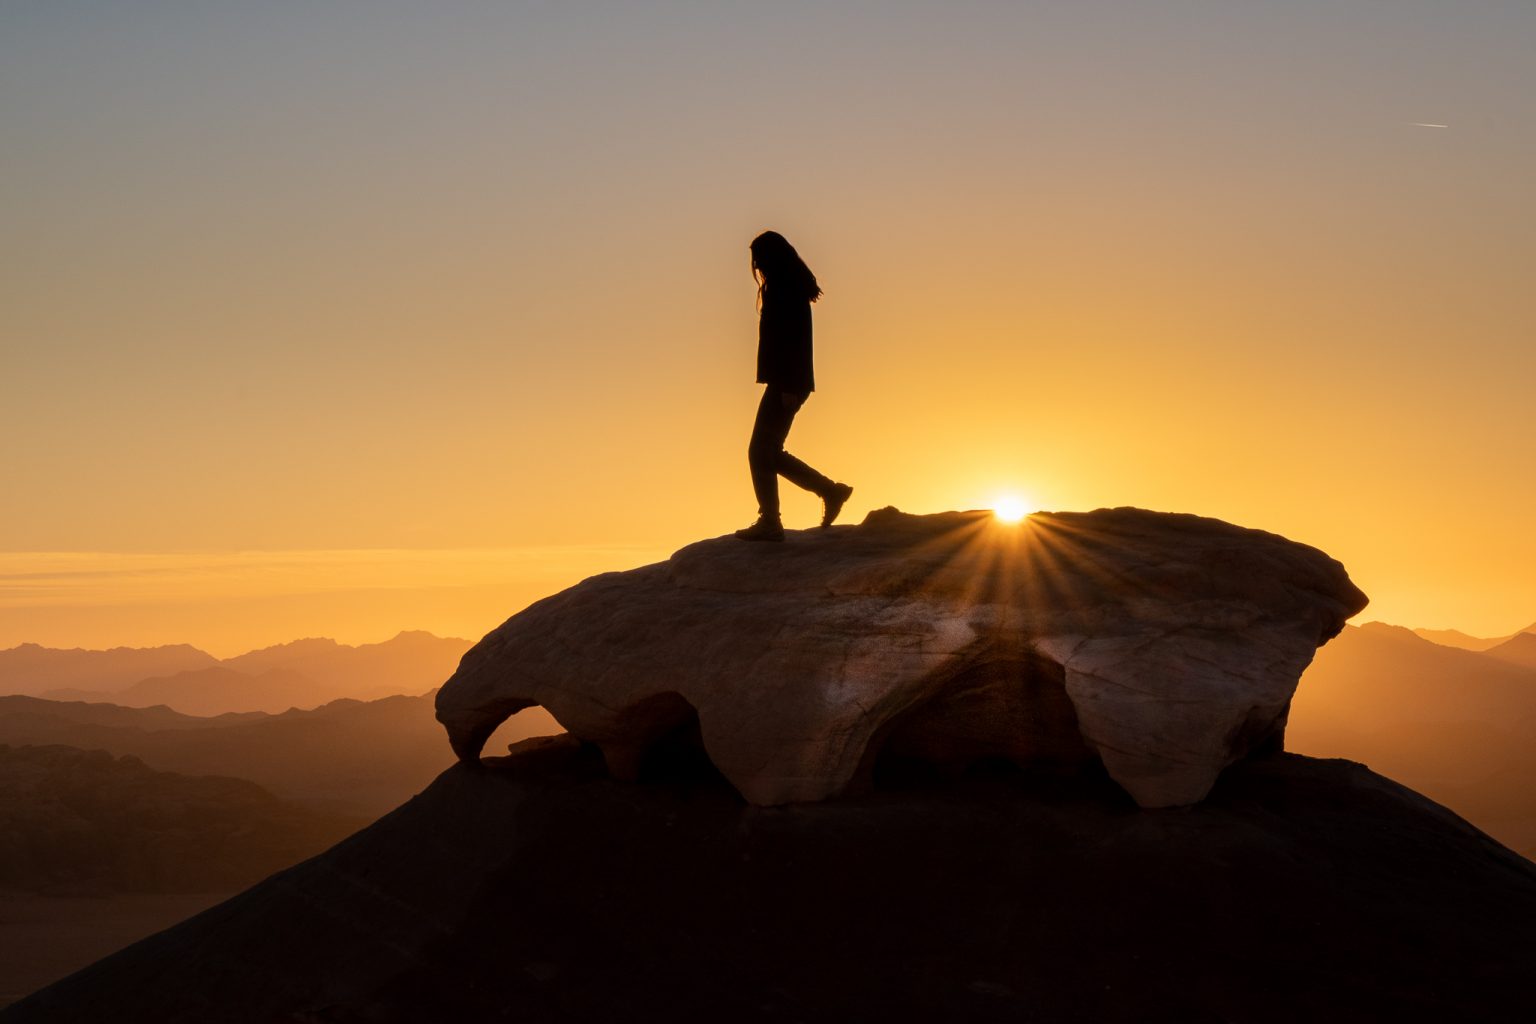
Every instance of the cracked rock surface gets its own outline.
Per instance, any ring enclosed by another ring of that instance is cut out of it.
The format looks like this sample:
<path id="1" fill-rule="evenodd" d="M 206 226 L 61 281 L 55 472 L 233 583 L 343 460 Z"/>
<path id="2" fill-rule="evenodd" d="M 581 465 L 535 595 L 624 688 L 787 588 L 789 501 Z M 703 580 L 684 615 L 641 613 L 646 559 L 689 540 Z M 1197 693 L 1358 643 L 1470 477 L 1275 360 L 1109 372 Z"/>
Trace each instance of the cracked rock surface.
<path id="1" fill-rule="evenodd" d="M 765 805 L 822 800 L 866 789 L 880 757 L 914 758 L 949 770 L 992 757 L 1028 764 L 1074 765 L 1097 760 L 1141 807 L 1188 805 L 1202 800 L 1224 768 L 1253 750 L 1279 748 L 1291 697 L 1314 652 L 1367 603 L 1339 563 L 1322 552 L 1278 536 L 1200 517 L 1123 508 L 1083 513 L 1038 513 L 1014 527 L 981 512 L 912 515 L 879 509 L 859 525 L 788 533 L 784 544 L 752 544 L 727 537 L 691 544 L 663 563 L 594 577 L 520 611 L 469 651 L 437 697 L 437 713 L 459 758 L 473 761 L 496 726 L 520 709 L 541 704 L 574 736 L 599 747 L 613 776 L 634 779 L 655 748 L 693 742 L 749 803 Z"/>

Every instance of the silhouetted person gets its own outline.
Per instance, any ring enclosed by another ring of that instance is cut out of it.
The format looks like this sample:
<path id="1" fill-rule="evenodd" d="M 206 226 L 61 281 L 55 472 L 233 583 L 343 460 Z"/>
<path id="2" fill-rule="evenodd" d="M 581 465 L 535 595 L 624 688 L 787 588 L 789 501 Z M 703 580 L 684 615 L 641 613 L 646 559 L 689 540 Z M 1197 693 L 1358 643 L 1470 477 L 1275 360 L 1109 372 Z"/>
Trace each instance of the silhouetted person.
<path id="1" fill-rule="evenodd" d="M 760 312 L 757 381 L 765 386 L 754 424 L 748 452 L 752 480 L 760 513 L 756 523 L 735 533 L 738 538 L 751 541 L 783 541 L 784 535 L 780 513 L 777 477 L 781 476 L 822 498 L 824 505 L 821 527 L 830 527 L 852 493 L 851 486 L 833 481 L 785 451 L 784 444 L 796 414 L 814 389 L 811 305 L 822 293 L 815 277 L 788 241 L 781 235 L 770 230 L 757 236 L 750 245 L 752 271 L 759 285 L 758 303 Z"/>

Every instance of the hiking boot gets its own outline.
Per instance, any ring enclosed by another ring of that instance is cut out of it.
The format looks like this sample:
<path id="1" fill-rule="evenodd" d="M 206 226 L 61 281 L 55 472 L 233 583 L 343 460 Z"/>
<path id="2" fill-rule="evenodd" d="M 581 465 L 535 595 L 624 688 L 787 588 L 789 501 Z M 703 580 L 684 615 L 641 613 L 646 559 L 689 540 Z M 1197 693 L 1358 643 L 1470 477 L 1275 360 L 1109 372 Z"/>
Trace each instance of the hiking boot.
<path id="1" fill-rule="evenodd" d="M 777 518 L 760 517 L 751 526 L 735 531 L 735 536 L 740 539 L 748 541 L 782 542 L 785 536 L 781 523 Z"/>
<path id="2" fill-rule="evenodd" d="M 853 492 L 853 487 L 842 483 L 838 483 L 823 497 L 824 505 L 824 513 L 820 524 L 823 529 L 832 525 Z"/>

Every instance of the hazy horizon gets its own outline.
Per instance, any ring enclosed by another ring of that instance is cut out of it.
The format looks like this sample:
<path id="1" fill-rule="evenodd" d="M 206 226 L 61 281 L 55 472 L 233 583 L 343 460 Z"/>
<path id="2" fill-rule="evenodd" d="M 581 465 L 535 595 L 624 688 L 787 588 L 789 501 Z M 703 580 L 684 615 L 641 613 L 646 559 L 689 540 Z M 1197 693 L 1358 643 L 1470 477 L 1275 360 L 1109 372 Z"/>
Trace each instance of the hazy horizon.
<path id="1" fill-rule="evenodd" d="M 352 645 L 382 642 L 403 631 L 423 630 L 438 636 L 476 640 L 528 605 L 593 575 L 666 560 L 675 548 L 609 544 L 488 549 L 187 552 L 0 552 L 0 650 L 31 642 L 47 647 L 101 649 L 188 643 L 221 658 L 302 638 L 323 637 Z M 1373 600 L 1351 623 L 1383 622 L 1415 629 L 1459 632 L 1475 638 L 1506 638 L 1536 622 L 1536 608 L 1428 621 L 1412 618 L 1417 609 L 1438 608 L 1437 602 L 1377 598 L 1362 584 Z"/>
<path id="2" fill-rule="evenodd" d="M 536 593 L 538 584 L 527 581 L 453 582 L 375 589 L 339 584 L 334 572 L 338 561 L 347 561 L 353 570 L 378 570 L 381 564 L 342 558 L 357 552 L 284 552 L 276 563 L 292 568 L 306 563 L 301 555 L 315 556 L 311 568 L 325 579 L 301 588 L 264 592 L 243 574 L 235 577 L 246 593 L 210 604 L 207 593 L 174 597 L 175 587 L 166 587 L 155 598 L 95 608 L 99 611 L 116 609 L 115 627 L 102 637 L 153 636 L 144 642 L 127 639 L 81 640 L 73 616 L 75 605 L 66 603 L 8 618 L 0 628 L 0 652 L 28 643 L 55 649 L 103 650 L 188 644 L 223 661 L 256 650 L 311 639 L 327 639 L 349 647 L 385 643 L 402 633 L 425 632 L 439 638 L 476 641 L 531 602 L 565 587 L 564 583 Z M 1536 610 L 1507 628 L 1482 632 L 1456 627 L 1383 618 L 1373 603 L 1349 622 L 1355 626 L 1379 624 L 1435 633 L 1461 633 L 1470 639 L 1501 640 L 1536 628 Z M 577 559 L 559 556 L 595 555 L 593 548 L 541 549 L 542 579 L 553 580 L 570 574 Z M 463 561 L 443 552 L 415 552 L 417 565 L 432 575 L 452 575 Z M 242 602 L 268 611 L 259 633 L 225 621 L 230 609 Z M 375 615 L 381 605 L 406 609 L 417 618 L 392 624 Z M 499 555 L 506 562 L 527 564 L 526 552 L 463 552 L 483 561 L 486 555 Z M 647 558 L 637 549 L 612 548 L 603 551 L 628 553 L 639 560 L 613 568 L 627 569 L 666 557 Z M 306 624 L 302 616 L 315 607 L 330 607 L 331 611 Z M 228 556 L 233 564 L 248 567 L 257 552 Z M 145 582 L 142 575 L 129 576 L 128 591 Z M 335 611 L 337 603 L 352 608 L 353 616 Z M 1456 647 L 1451 641 L 1427 638 L 1438 646 Z M 188 565 L 207 567 L 207 561 L 188 559 Z M 110 556 L 93 553 L 82 556 L 97 559 Z M 176 632 L 181 625 L 193 630 L 186 634 Z M 145 574 L 163 586 L 164 578 Z M 138 559 L 173 557 L 138 555 Z M 37 557 L 61 558 L 56 552 Z M 506 596 L 500 604 L 490 598 Z"/>
<path id="3" fill-rule="evenodd" d="M 623 545 L 572 545 L 498 550 L 400 551 L 358 550 L 196 553 L 0 553 L 0 649 L 28 642 L 54 647 L 110 648 L 189 643 L 221 658 L 303 637 L 322 636 L 352 644 L 384 641 L 405 629 L 476 640 L 525 605 L 598 572 L 630 568 L 667 557 L 671 553 Z"/>

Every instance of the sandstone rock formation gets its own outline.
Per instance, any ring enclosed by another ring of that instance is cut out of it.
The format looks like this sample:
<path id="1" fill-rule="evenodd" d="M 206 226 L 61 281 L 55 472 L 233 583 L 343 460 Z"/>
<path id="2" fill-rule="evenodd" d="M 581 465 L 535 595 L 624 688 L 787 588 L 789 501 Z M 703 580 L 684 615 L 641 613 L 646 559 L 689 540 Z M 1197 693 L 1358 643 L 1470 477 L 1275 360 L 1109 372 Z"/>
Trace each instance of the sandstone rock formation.
<path id="1" fill-rule="evenodd" d="M 1111 777 L 1145 808 L 1201 801 L 1223 768 L 1257 748 L 1279 748 L 1291 695 L 1315 651 L 1367 602 L 1338 563 L 1310 546 L 1210 519 L 1126 509 L 1037 515 L 1014 527 L 983 513 L 908 514 L 880 509 L 857 526 L 792 533 L 782 546 L 716 539 L 687 546 L 665 563 L 594 577 L 517 614 L 471 649 L 437 696 L 437 712 L 460 759 L 475 760 L 493 729 L 520 709 L 541 704 L 573 735 L 600 747 L 614 776 L 634 778 L 652 747 L 693 729 L 713 765 L 754 805 L 816 801 L 865 788 L 881 755 L 908 755 L 951 767 L 994 756 L 1022 763 L 1101 761 Z"/>

